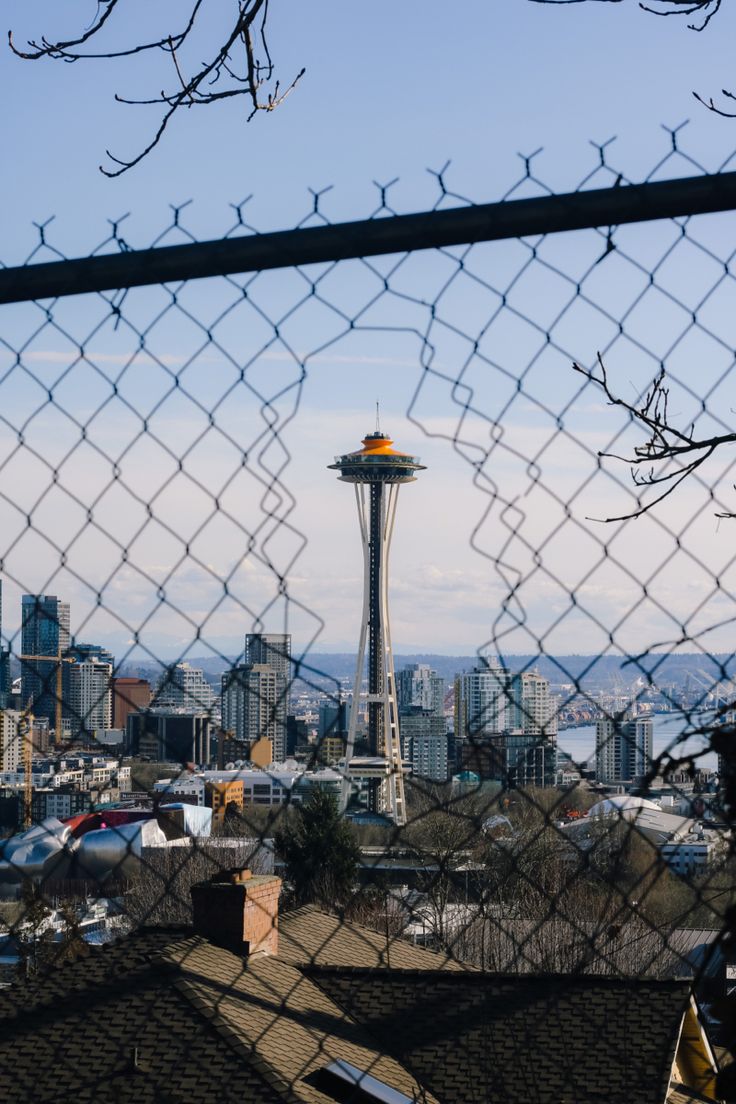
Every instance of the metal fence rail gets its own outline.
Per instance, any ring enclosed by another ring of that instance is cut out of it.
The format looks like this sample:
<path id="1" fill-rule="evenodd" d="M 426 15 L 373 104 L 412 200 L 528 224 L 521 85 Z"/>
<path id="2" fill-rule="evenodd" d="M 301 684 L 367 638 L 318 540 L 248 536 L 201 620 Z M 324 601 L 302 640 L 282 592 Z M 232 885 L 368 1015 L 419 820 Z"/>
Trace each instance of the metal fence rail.
<path id="1" fill-rule="evenodd" d="M 78 259 L 47 262 L 0 271 L 0 304 L 257 271 L 521 237 L 726 211 L 736 207 L 736 173 L 718 174 L 606 188 L 405 215 L 262 234 L 253 237 L 224 239 Z"/>

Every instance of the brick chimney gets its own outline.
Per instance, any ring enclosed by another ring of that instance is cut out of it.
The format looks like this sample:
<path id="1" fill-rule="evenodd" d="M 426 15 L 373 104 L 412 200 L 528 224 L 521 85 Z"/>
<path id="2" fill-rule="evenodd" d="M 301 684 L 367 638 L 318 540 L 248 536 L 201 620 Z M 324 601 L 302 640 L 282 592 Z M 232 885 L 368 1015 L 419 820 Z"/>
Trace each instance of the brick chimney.
<path id="1" fill-rule="evenodd" d="M 191 886 L 194 925 L 196 932 L 223 948 L 245 956 L 260 952 L 273 955 L 278 954 L 278 902 L 282 883 L 280 878 L 270 875 L 253 875 L 249 869 L 218 873 L 211 881 Z"/>

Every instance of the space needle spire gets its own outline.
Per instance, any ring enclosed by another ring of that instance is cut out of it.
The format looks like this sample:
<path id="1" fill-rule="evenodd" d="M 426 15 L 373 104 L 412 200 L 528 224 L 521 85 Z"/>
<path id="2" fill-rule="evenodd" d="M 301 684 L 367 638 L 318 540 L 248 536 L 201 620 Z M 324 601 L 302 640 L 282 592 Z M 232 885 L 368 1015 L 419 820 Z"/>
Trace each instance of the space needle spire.
<path id="1" fill-rule="evenodd" d="M 388 560 L 400 484 L 414 481 L 416 472 L 425 469 L 416 457 L 394 450 L 392 441 L 380 428 L 379 407 L 376 403 L 376 431 L 363 439 L 361 450 L 336 457 L 330 469 L 340 471 L 340 480 L 354 484 L 363 552 L 364 572 L 364 600 L 346 752 L 346 778 L 343 784 L 343 809 L 347 804 L 351 779 L 368 781 L 369 809 L 388 816 L 398 825 L 406 824 L 406 812 L 397 702 L 388 605 Z M 359 697 L 368 649 L 368 757 L 354 758 L 354 750 L 359 711 Z"/>

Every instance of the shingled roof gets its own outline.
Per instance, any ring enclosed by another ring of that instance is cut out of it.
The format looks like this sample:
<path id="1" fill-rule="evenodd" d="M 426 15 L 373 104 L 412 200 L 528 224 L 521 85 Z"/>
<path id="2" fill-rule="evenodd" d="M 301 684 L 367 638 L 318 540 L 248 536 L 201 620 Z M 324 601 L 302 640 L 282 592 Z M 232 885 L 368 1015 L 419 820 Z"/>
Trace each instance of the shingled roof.
<path id="1" fill-rule="evenodd" d="M 282 1100 L 251 1062 L 242 1063 L 233 1081 L 233 1053 L 228 1041 L 173 984 L 181 969 L 167 951 L 182 940 L 182 930 L 146 930 L 50 972 L 0 992 L 0 1100 L 5 1102 L 97 1104 L 103 1098 L 126 1104 L 173 1104 L 180 1101 L 234 1104 L 248 1098 L 274 1104 Z"/>
<path id="2" fill-rule="evenodd" d="M 306 906 L 283 914 L 279 918 L 279 958 L 297 965 L 324 965 L 369 968 L 367 969 L 390 968 L 428 970 L 444 969 L 474 971 L 475 967 L 460 963 L 445 954 L 417 947 L 405 939 L 392 935 L 389 940 L 383 934 L 323 912 L 312 906 Z"/>
<path id="3" fill-rule="evenodd" d="M 437 1097 L 458 1104 L 478 1104 L 491 1100 L 522 1104 L 532 1101 L 606 1101 L 610 1104 L 659 1104 L 666 1099 L 681 1023 L 690 998 L 688 983 L 610 979 L 581 976 L 507 976 L 437 971 L 393 970 L 380 973 L 315 966 L 306 971 L 340 1006 L 347 1009 Z"/>
<path id="4" fill-rule="evenodd" d="M 386 944 L 381 936 L 308 908 L 282 916 L 280 954 L 244 956 L 219 947 L 187 928 L 145 929 L 48 974 L 0 993 L 0 1100 L 9 1104 L 85 1103 L 107 1098 L 129 1104 L 210 1104 L 258 1099 L 263 1104 L 334 1104 L 335 1097 L 314 1077 L 335 1061 L 348 1062 L 409 1099 L 434 1104 L 545 1102 L 663 1104 L 689 993 L 683 982 L 621 982 L 589 977 L 500 977 L 462 969 L 434 954 L 397 941 L 390 946 L 390 965 L 382 964 Z"/>

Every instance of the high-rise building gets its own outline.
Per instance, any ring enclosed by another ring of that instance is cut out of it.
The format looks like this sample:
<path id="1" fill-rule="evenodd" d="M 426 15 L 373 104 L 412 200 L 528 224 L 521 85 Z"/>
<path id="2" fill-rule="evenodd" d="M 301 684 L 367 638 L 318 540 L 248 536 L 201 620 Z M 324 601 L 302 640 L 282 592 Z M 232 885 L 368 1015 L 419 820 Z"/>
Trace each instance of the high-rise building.
<path id="1" fill-rule="evenodd" d="M 112 707 L 113 711 L 112 724 L 113 729 L 125 729 L 128 715 L 132 712 L 146 710 L 150 704 L 151 698 L 151 686 L 147 679 L 131 677 L 117 677 L 112 679 Z"/>
<path id="2" fill-rule="evenodd" d="M 492 779 L 510 786 L 535 786 L 544 787 L 553 785 L 556 765 L 556 720 L 550 699 L 548 680 L 534 672 L 511 673 L 503 667 L 484 664 L 473 671 L 457 677 L 455 685 L 455 735 L 458 758 L 463 769 L 471 770 L 483 779 Z"/>
<path id="3" fill-rule="evenodd" d="M 291 675 L 291 634 L 257 633 L 246 634 L 245 641 L 244 663 L 246 666 L 267 665 L 283 676 L 289 682 Z"/>
<path id="4" fill-rule="evenodd" d="M 549 694 L 549 680 L 533 671 L 526 671 L 512 676 L 511 689 L 513 704 L 513 714 L 511 718 L 511 728 L 525 735 L 544 735 L 551 738 L 557 734 L 557 719 L 554 701 Z"/>
<path id="5" fill-rule="evenodd" d="M 340 472 L 340 480 L 354 484 L 363 549 L 364 575 L 364 601 L 346 753 L 347 774 L 342 791 L 343 807 L 347 804 L 350 788 L 348 777 L 367 783 L 369 809 L 387 814 L 397 824 L 407 823 L 397 697 L 388 608 L 388 560 L 400 485 L 415 480 L 416 472 L 425 469 L 417 458 L 393 449 L 393 441 L 377 427 L 362 440 L 362 450 L 340 456 L 329 467 Z M 368 757 L 353 758 L 359 711 L 359 694 L 368 649 Z"/>
<path id="6" fill-rule="evenodd" d="M 82 723 L 79 710 L 80 702 L 78 697 L 80 683 L 78 675 L 73 675 L 72 671 L 77 665 L 92 661 L 108 665 L 112 673 L 115 666 L 114 655 L 102 645 L 72 641 L 64 653 L 61 673 L 62 681 L 63 715 L 65 729 L 75 735 L 82 731 L 88 732 L 92 731 L 87 725 Z M 91 700 L 85 702 L 85 709 L 91 708 L 92 703 Z M 101 727 L 95 724 L 95 728 Z"/>
<path id="7" fill-rule="evenodd" d="M 91 657 L 69 665 L 69 709 L 72 735 L 92 736 L 95 731 L 112 728 L 112 664 Z"/>
<path id="8" fill-rule="evenodd" d="M 412 772 L 414 776 L 440 782 L 446 781 L 448 776 L 448 740 L 447 725 L 444 715 L 415 709 L 410 712 L 401 714 L 401 737 L 403 757 L 412 764 Z"/>
<path id="9" fill-rule="evenodd" d="M 23 763 L 22 715 L 19 711 L 7 710 L 0 710 L 0 770 L 7 771 L 17 771 Z"/>
<path id="10" fill-rule="evenodd" d="M 506 732 L 513 728 L 517 719 L 512 689 L 512 674 L 501 666 L 483 665 L 456 677 L 455 683 L 455 740 L 476 740 Z"/>
<path id="11" fill-rule="evenodd" d="M 411 738 L 411 757 L 413 776 L 423 778 L 438 782 L 446 782 L 448 777 L 448 739 L 447 732 L 437 735 L 429 733 L 418 733 Z"/>
<path id="12" fill-rule="evenodd" d="M 4 640 L 2 634 L 2 580 L 0 580 L 0 709 L 4 709 L 7 705 L 7 696 L 10 690 L 10 661 L 9 650 L 4 647 Z"/>
<path id="13" fill-rule="evenodd" d="M 205 678 L 203 670 L 192 667 L 188 662 L 181 662 L 167 668 L 161 675 L 151 704 L 152 708 L 173 712 L 191 713 L 210 712 L 213 708 L 215 697 L 214 691 Z"/>
<path id="14" fill-rule="evenodd" d="M 320 702 L 318 718 L 318 738 L 337 736 L 346 736 L 348 727 L 348 711 L 346 702 L 331 700 Z"/>
<path id="15" fill-rule="evenodd" d="M 255 663 L 251 665 L 239 665 L 222 675 L 222 728 L 239 741 L 247 742 L 249 746 L 265 737 L 271 741 L 274 762 L 282 762 L 286 756 L 287 744 L 286 734 L 289 687 L 288 674 L 268 664 Z"/>
<path id="16" fill-rule="evenodd" d="M 400 715 L 416 711 L 442 716 L 444 712 L 445 680 L 426 664 L 414 664 L 406 666 L 397 673 L 397 695 Z"/>
<path id="17" fill-rule="evenodd" d="M 645 776 L 650 768 L 653 754 L 653 721 L 647 717 L 637 717 L 624 714 L 599 720 L 596 725 L 596 781 L 606 784 L 632 782 Z"/>
<path id="18" fill-rule="evenodd" d="M 53 724 L 56 713 L 57 695 L 57 671 L 61 656 L 67 651 L 70 641 L 70 605 L 53 595 L 23 595 L 21 612 L 22 684 L 22 703 L 25 708 L 31 704 L 34 715 L 48 717 Z M 44 660 L 32 658 L 36 656 L 50 657 Z"/>

